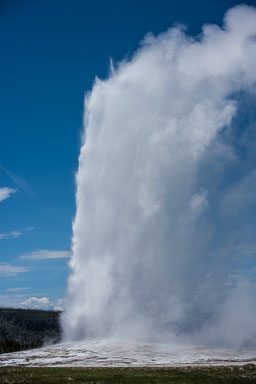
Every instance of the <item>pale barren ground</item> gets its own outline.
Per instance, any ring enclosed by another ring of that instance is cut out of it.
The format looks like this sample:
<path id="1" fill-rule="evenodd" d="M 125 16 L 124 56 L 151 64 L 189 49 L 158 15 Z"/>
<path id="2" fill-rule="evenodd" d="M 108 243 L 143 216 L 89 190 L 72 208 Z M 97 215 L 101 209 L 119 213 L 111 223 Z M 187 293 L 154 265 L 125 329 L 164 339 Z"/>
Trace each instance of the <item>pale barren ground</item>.
<path id="1" fill-rule="evenodd" d="M 122 342 L 113 340 L 102 340 L 94 341 L 88 340 L 83 342 L 58 344 L 49 346 L 43 348 L 0 355 L 0 367 L 9 366 L 30 366 L 41 367 L 45 366 L 72 367 L 166 367 L 185 366 L 189 365 L 196 366 L 200 365 L 207 366 L 256 364 L 256 350 L 242 349 L 209 349 L 198 346 L 171 346 L 167 344 Z"/>

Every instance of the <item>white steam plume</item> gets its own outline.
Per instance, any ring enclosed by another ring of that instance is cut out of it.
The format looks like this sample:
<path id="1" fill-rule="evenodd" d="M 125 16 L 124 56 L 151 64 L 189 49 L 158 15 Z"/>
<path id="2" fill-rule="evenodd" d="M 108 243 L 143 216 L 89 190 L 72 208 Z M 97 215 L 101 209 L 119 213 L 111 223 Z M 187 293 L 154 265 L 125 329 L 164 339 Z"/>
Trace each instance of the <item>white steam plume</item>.
<path id="1" fill-rule="evenodd" d="M 256 292 L 252 270 L 248 270 L 249 263 L 244 261 L 248 247 L 256 250 L 255 220 L 250 212 L 256 205 L 256 198 L 250 189 L 256 187 L 255 148 L 251 144 L 251 135 L 255 126 L 244 118 L 243 126 L 239 125 L 242 104 L 249 109 L 251 100 L 255 99 L 256 61 L 256 12 L 254 8 L 242 5 L 229 10 L 225 16 L 223 28 L 213 25 L 205 25 L 201 35 L 194 38 L 187 36 L 182 27 L 173 28 L 157 37 L 149 35 L 131 60 L 121 63 L 106 81 L 97 80 L 92 91 L 85 99 L 85 136 L 80 155 L 77 177 L 77 211 L 73 227 L 73 249 L 66 307 L 63 324 L 66 339 L 113 337 L 154 340 L 194 341 L 212 344 L 240 345 L 255 341 L 256 333 Z"/>

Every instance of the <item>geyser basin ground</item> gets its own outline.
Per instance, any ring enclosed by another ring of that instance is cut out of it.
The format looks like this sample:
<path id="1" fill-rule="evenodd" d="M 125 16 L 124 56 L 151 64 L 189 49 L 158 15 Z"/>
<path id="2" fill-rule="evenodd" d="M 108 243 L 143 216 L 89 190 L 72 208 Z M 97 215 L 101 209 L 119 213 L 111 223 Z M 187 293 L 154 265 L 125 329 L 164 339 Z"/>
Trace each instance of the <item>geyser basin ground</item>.
<path id="1" fill-rule="evenodd" d="M 123 342 L 112 340 L 103 340 L 91 341 L 68 343 L 54 345 L 38 349 L 0 355 L 0 366 L 54 366 L 87 367 L 165 367 L 195 365 L 233 365 L 256 364 L 256 351 L 243 349 L 207 349 L 203 347 L 195 346 L 171 346 L 166 344 L 148 343 L 139 343 Z"/>

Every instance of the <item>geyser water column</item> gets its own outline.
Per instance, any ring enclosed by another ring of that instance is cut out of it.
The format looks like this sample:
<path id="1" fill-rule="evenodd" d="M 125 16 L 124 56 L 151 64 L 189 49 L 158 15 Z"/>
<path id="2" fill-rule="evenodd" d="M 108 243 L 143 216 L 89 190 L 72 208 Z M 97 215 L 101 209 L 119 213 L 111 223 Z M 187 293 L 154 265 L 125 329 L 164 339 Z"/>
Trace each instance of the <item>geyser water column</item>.
<path id="1" fill-rule="evenodd" d="M 72 254 L 65 313 L 62 318 L 65 338 L 71 340 L 110 337 L 155 340 L 187 340 L 191 338 L 210 343 L 224 342 L 240 345 L 256 335 L 255 284 L 251 276 L 242 274 L 233 266 L 234 250 L 240 250 L 255 238 L 255 220 L 253 216 L 241 220 L 241 210 L 256 208 L 255 196 L 251 194 L 250 202 L 241 202 L 248 189 L 256 186 L 254 147 L 244 145 L 243 150 L 248 156 L 240 157 L 238 132 L 243 132 L 243 143 L 249 142 L 247 132 L 252 132 L 252 122 L 245 121 L 239 126 L 241 100 L 250 108 L 250 102 L 255 96 L 256 62 L 256 11 L 253 7 L 239 6 L 228 11 L 225 16 L 223 28 L 213 25 L 205 25 L 200 36 L 194 38 L 186 35 L 184 28 L 175 27 L 156 37 L 148 35 L 140 48 L 131 59 L 120 63 L 106 81 L 96 80 L 92 91 L 85 98 L 85 131 L 80 156 L 77 177 L 77 211 L 73 226 Z M 237 317 L 238 306 L 242 303 L 244 314 Z M 240 200 L 240 211 L 234 208 Z"/>

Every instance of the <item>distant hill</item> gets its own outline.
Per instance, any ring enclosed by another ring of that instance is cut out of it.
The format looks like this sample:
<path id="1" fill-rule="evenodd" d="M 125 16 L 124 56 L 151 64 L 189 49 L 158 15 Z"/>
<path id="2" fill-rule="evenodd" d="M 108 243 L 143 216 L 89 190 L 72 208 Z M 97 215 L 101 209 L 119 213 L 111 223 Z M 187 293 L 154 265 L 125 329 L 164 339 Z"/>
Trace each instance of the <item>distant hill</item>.
<path id="1" fill-rule="evenodd" d="M 55 343 L 59 341 L 61 337 L 60 316 L 60 312 L 54 311 L 24 309 L 4 308 L 0 308 L 0 353 L 4 353 L 40 347 L 46 343 Z"/>

